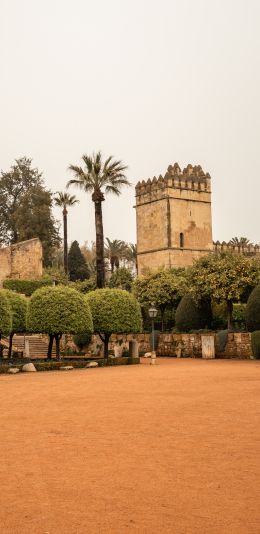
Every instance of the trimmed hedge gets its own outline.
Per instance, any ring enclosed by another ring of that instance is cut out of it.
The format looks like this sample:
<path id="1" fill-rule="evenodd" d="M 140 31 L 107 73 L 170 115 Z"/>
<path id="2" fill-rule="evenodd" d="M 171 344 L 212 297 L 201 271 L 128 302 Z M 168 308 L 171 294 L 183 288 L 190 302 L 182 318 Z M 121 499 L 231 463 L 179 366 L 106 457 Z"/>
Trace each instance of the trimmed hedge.
<path id="1" fill-rule="evenodd" d="M 190 294 L 186 294 L 181 300 L 176 310 L 175 319 L 175 324 L 178 331 L 183 332 L 191 332 L 189 331 L 204 329 L 205 327 L 210 325 L 212 318 L 210 306 L 208 302 L 201 301 L 200 303 L 197 303 Z"/>
<path id="2" fill-rule="evenodd" d="M 245 317 L 246 325 L 249 331 L 252 332 L 259 330 L 260 330 L 260 284 L 253 289 L 253 290 L 250 295 L 246 306 Z"/>
<path id="3" fill-rule="evenodd" d="M 31 360 L 37 371 L 41 372 L 58 370 L 62 367 L 71 365 L 75 368 L 86 368 L 87 363 L 91 361 L 97 361 L 99 367 L 113 366 L 122 365 L 132 365 L 141 363 L 139 358 L 122 357 L 117 358 L 100 359 L 96 360 L 93 359 L 89 360 L 81 360 L 51 361 L 40 361 L 42 362 Z M 12 365 L 4 364 L 0 365 L 0 374 L 8 373 L 8 370 L 12 367 L 16 367 L 21 370 L 23 365 L 27 363 L 26 359 L 23 363 L 16 364 L 16 362 L 12 362 Z"/>
<path id="4" fill-rule="evenodd" d="M 251 335 L 251 342 L 252 352 L 255 359 L 260 359 L 260 331 L 253 331 Z"/>
<path id="5" fill-rule="evenodd" d="M 7 289 L 23 294 L 27 296 L 32 296 L 33 292 L 40 288 L 44 286 L 48 286 L 52 285 L 52 280 L 44 279 L 29 280 L 15 279 L 6 279 L 3 283 L 3 289 Z"/>

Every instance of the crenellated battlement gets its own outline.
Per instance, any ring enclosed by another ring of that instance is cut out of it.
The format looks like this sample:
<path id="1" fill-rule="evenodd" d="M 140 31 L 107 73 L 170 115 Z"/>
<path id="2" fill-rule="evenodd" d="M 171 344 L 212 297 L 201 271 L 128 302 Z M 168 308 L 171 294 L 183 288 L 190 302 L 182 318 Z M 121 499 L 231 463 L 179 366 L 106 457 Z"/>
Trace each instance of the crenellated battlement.
<path id="1" fill-rule="evenodd" d="M 144 203 L 162 199 L 169 196 L 174 196 L 174 191 L 196 192 L 196 201 L 198 198 L 198 193 L 211 193 L 211 178 L 209 173 L 205 173 L 200 165 L 193 166 L 190 164 L 182 170 L 177 162 L 174 165 L 169 165 L 166 174 L 162 176 L 150 178 L 136 184 L 136 201 L 137 205 Z M 193 195 L 189 194 L 187 195 L 190 197 Z"/>
<path id="2" fill-rule="evenodd" d="M 260 254 L 260 246 L 251 244 L 246 245 L 242 246 L 234 245 L 228 242 L 222 241 L 224 242 L 215 241 L 217 242 L 213 242 L 213 251 L 216 252 L 229 252 L 242 254 L 248 256 L 256 256 Z"/>

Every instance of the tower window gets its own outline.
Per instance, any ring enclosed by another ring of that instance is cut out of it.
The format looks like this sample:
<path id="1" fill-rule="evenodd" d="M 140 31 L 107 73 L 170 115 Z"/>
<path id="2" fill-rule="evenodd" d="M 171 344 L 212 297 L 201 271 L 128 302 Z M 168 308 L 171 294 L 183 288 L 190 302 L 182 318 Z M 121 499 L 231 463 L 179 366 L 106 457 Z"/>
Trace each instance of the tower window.
<path id="1" fill-rule="evenodd" d="M 183 248 L 184 246 L 184 234 L 182 233 L 180 233 L 180 248 Z"/>

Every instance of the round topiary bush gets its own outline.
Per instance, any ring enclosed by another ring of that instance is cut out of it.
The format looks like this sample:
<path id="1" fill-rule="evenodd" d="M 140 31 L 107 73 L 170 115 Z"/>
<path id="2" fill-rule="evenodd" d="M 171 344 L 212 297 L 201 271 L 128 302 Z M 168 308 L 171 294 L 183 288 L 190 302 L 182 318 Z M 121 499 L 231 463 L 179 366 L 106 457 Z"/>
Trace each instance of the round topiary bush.
<path id="1" fill-rule="evenodd" d="M 91 311 L 93 320 L 94 332 L 98 333 L 104 344 L 104 352 L 106 359 L 108 356 L 108 347 L 109 339 L 112 333 L 136 333 L 141 331 L 142 327 L 141 311 L 140 306 L 135 297 L 125 290 L 117 289 L 98 289 L 85 295 L 85 298 L 89 304 Z"/>
<path id="2" fill-rule="evenodd" d="M 183 332 L 188 332 L 192 330 L 197 330 L 202 329 L 209 325 L 211 321 L 211 314 L 210 307 L 209 303 L 202 302 L 199 304 L 195 302 L 191 295 L 187 294 L 181 300 L 176 310 L 175 319 L 175 325 L 178 331 Z"/>
<path id="3" fill-rule="evenodd" d="M 28 302 L 24 296 L 19 294 L 14 291 L 6 289 L 2 289 L 2 293 L 6 295 L 8 301 L 11 308 L 12 318 L 12 328 L 10 333 L 9 342 L 9 347 L 8 356 L 10 357 L 12 354 L 12 341 L 14 333 L 22 333 L 26 331 L 26 318 Z"/>
<path id="4" fill-rule="evenodd" d="M 27 322 L 28 329 L 33 332 L 47 333 L 50 337 L 50 342 L 48 352 L 48 357 L 51 357 L 53 338 L 56 342 L 56 356 L 59 357 L 59 344 L 62 334 L 69 333 L 74 334 L 81 333 L 92 332 L 93 326 L 91 314 L 89 306 L 84 295 L 73 289 L 66 286 L 53 286 L 40 289 L 34 292 L 32 296 L 28 307 Z"/>
<path id="5" fill-rule="evenodd" d="M 260 359 L 260 331 L 253 331 L 251 335 L 251 346 L 253 355 L 255 359 Z"/>
<path id="6" fill-rule="evenodd" d="M 257 285 L 253 290 L 250 295 L 246 306 L 245 317 L 246 325 L 248 330 L 251 332 L 258 330 L 260 330 L 260 285 Z"/>
<path id="7" fill-rule="evenodd" d="M 0 290 L 0 338 L 1 340 L 1 335 L 9 335 L 12 329 L 12 312 L 10 304 L 5 292 L 5 290 Z"/>

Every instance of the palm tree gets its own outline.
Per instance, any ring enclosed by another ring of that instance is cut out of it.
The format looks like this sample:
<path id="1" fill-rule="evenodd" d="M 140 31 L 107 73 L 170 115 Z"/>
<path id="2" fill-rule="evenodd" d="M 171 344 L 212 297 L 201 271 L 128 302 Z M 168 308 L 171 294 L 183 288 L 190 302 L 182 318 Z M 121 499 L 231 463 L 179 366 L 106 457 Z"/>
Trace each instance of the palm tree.
<path id="1" fill-rule="evenodd" d="M 244 248 L 242 247 L 248 246 L 252 244 L 249 239 L 245 238 L 247 237 L 243 237 L 237 238 L 239 237 L 233 237 L 229 242 L 229 244 L 240 247 Z"/>
<path id="2" fill-rule="evenodd" d="M 122 185 L 130 185 L 125 175 L 126 167 L 121 161 L 115 160 L 110 156 L 104 163 L 102 160 L 102 155 L 100 151 L 91 156 L 83 155 L 82 159 L 85 165 L 84 170 L 81 166 L 70 165 L 68 169 L 74 173 L 74 178 L 68 182 L 67 187 L 71 185 L 76 185 L 82 190 L 88 193 L 92 193 L 92 200 L 95 206 L 96 249 L 97 285 L 98 289 L 105 286 L 104 251 L 104 242 L 102 212 L 102 203 L 105 199 L 104 193 L 113 193 L 119 196 Z"/>
<path id="3" fill-rule="evenodd" d="M 132 243 L 128 243 L 125 256 L 128 261 L 133 263 L 135 267 L 136 273 L 137 271 L 137 245 Z"/>
<path id="4" fill-rule="evenodd" d="M 63 208 L 63 219 L 64 241 L 64 269 L 67 276 L 68 274 L 68 255 L 67 222 L 67 207 L 73 206 L 74 205 L 79 202 L 76 198 L 75 195 L 70 195 L 69 193 L 65 192 L 58 192 L 56 193 L 57 197 L 54 197 L 55 204 L 58 206 Z"/>
<path id="5" fill-rule="evenodd" d="M 118 269 L 120 260 L 122 258 L 125 256 L 127 244 L 124 241 L 115 239 L 116 240 L 111 240 L 108 238 L 106 238 L 105 251 L 104 249 L 105 255 L 105 257 L 109 260 L 111 268 L 111 272 L 113 273 L 114 272 L 114 268 Z"/>

